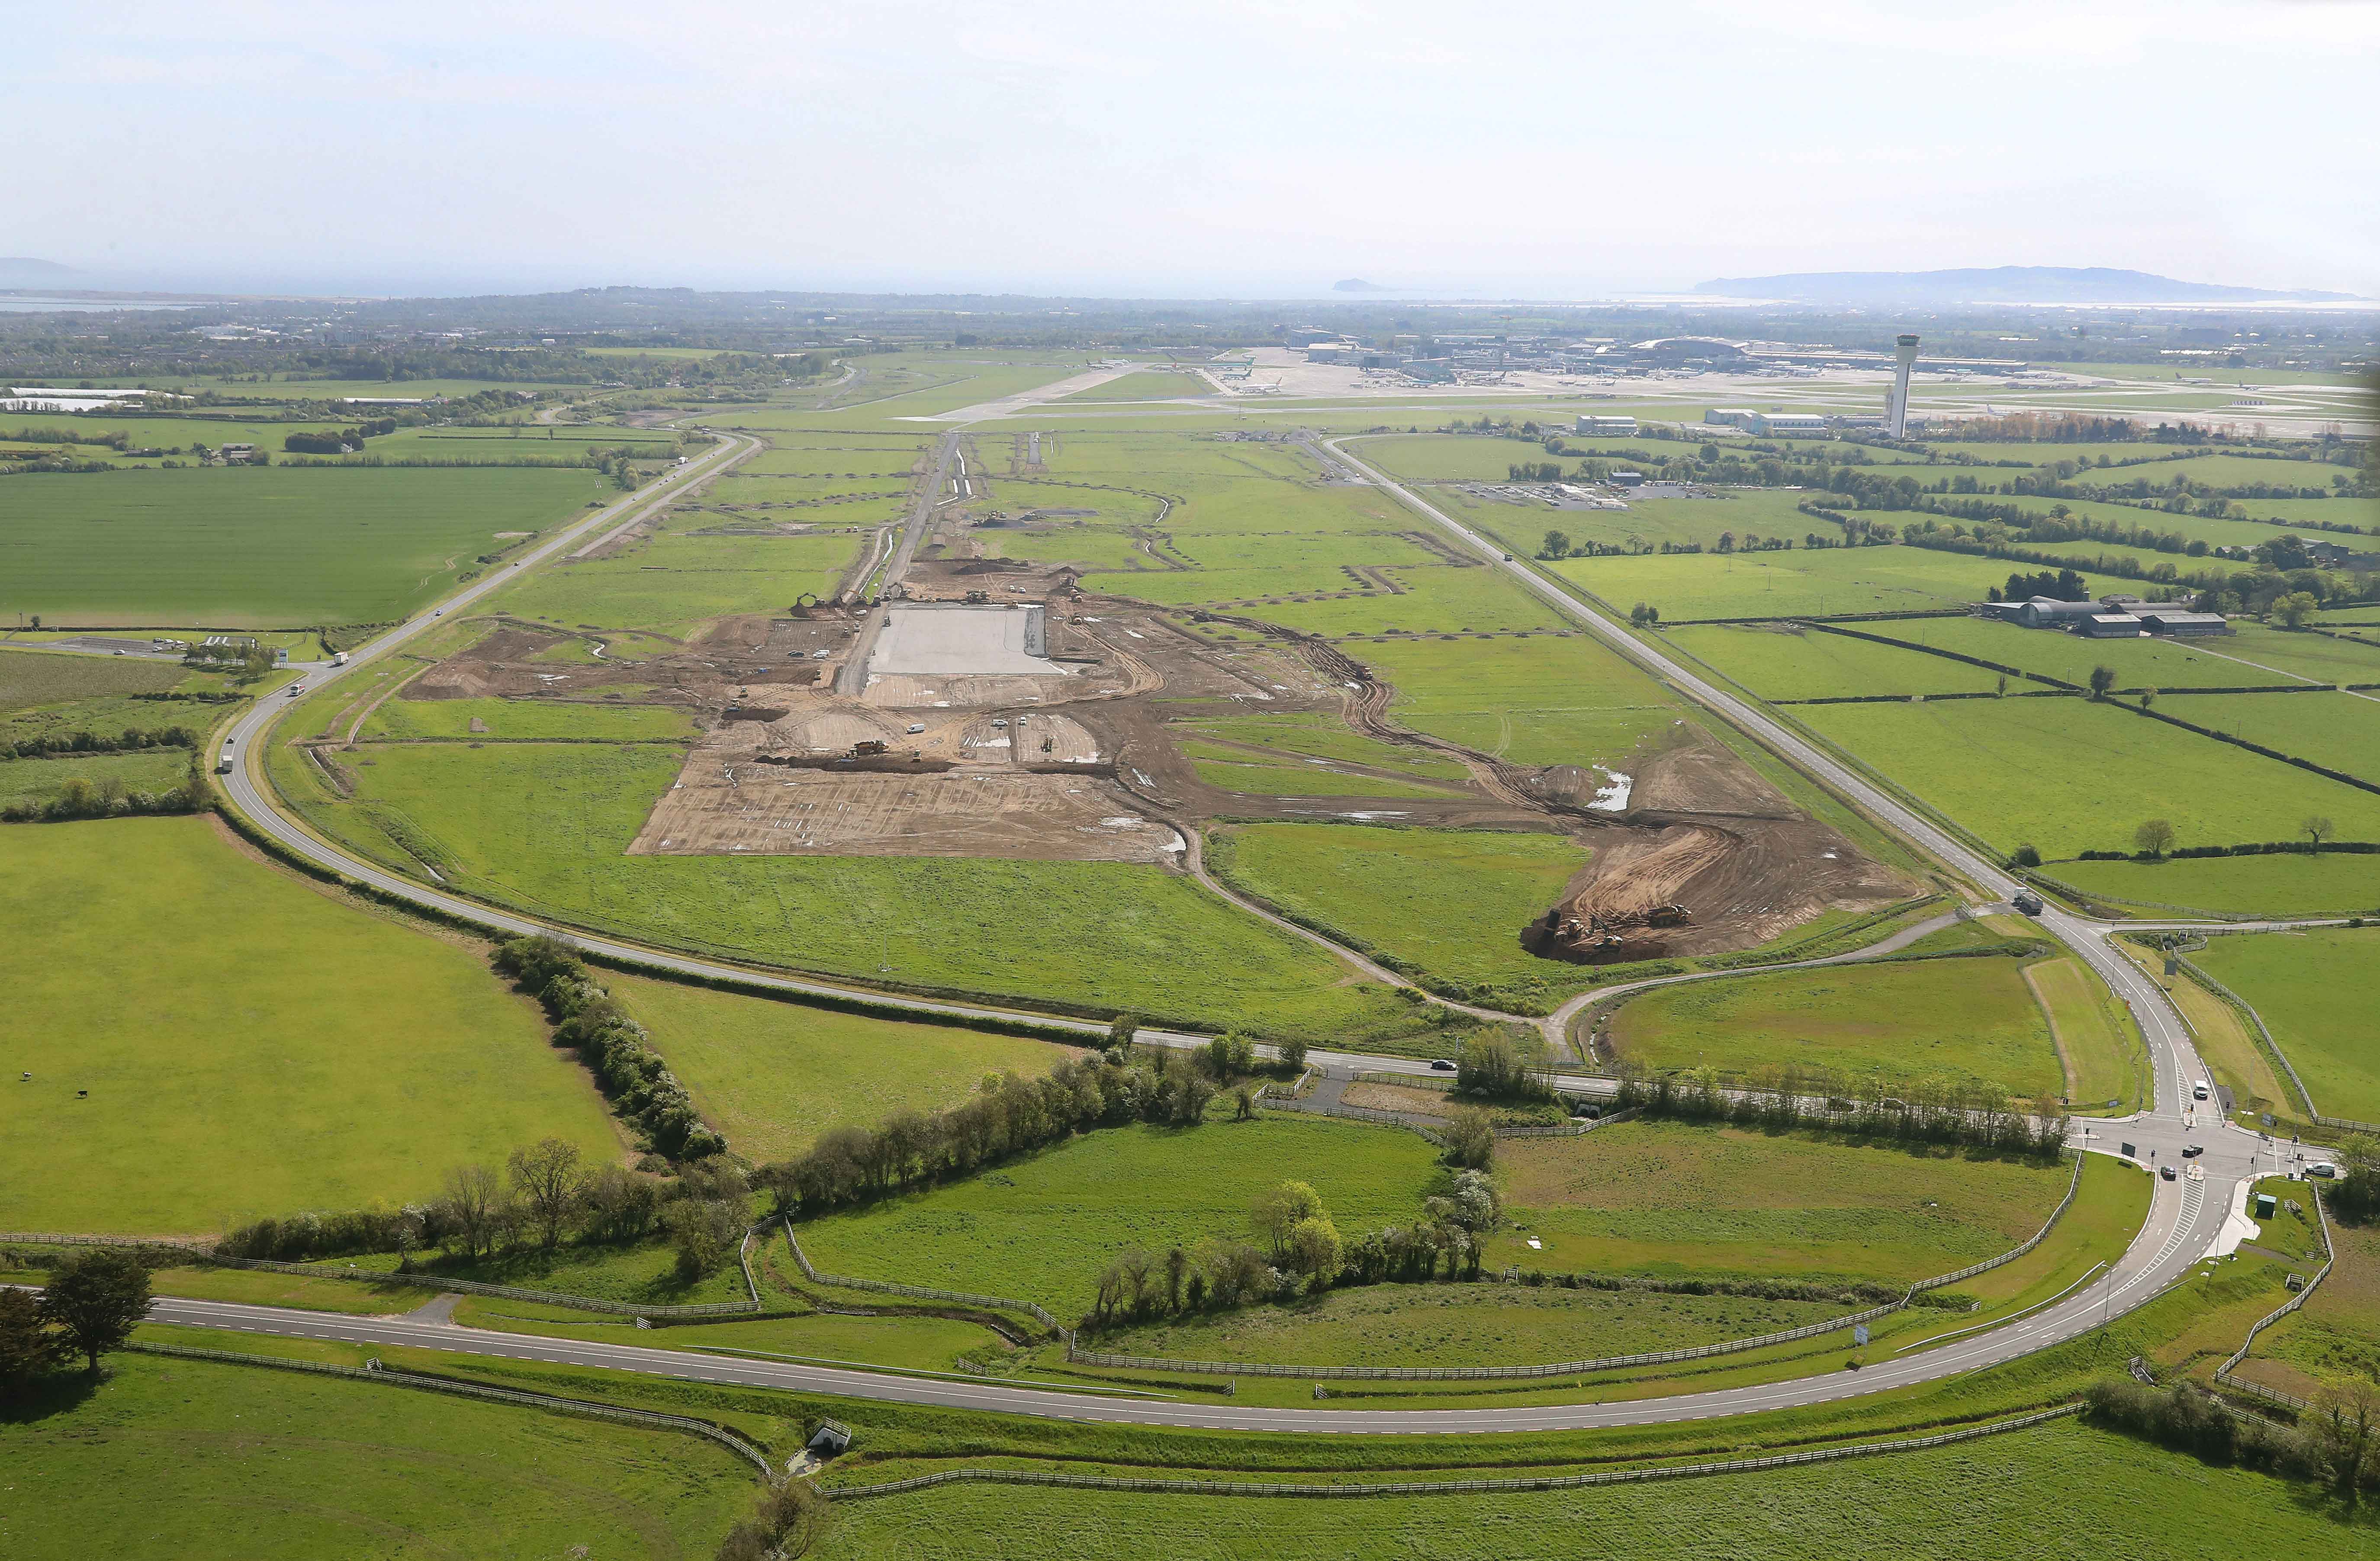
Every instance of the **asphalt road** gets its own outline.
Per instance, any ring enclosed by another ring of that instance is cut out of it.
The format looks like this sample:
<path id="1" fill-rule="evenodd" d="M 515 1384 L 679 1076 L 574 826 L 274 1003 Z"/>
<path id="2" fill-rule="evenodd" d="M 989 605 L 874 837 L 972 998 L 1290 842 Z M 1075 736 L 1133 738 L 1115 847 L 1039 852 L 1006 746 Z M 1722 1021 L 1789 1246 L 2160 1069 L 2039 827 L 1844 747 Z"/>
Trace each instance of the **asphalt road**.
<path id="1" fill-rule="evenodd" d="M 1683 1420 L 1818 1403 L 1973 1370 L 2047 1347 L 2142 1303 L 2181 1276 L 2214 1243 L 2258 1148 L 2253 1136 L 2216 1121 L 2199 1128 L 2186 1122 L 2187 1080 L 2200 1071 L 2183 1023 L 2159 989 L 2106 942 L 2109 928 L 2052 909 L 2040 919 L 2043 928 L 2090 963 L 2134 1010 L 2158 1064 L 2155 1109 L 2126 1124 L 2101 1125 L 2164 1155 L 2194 1140 L 2208 1143 L 2200 1175 L 2155 1184 L 2149 1221 L 2122 1260 L 2095 1285 L 2034 1316 L 1904 1360 L 1774 1384 L 1627 1403 L 1463 1410 L 1346 1411 L 1256 1409 L 1151 1400 L 1123 1401 L 990 1382 L 945 1383 L 883 1373 L 722 1359 L 643 1347 L 503 1335 L 438 1323 L 176 1299 L 159 1302 L 160 1321 L 509 1356 L 910 1403 L 950 1405 L 1059 1418 L 1243 1429 L 1420 1432 L 1553 1429 Z M 230 728 L 239 760 L 225 782 L 238 810 L 289 849 L 390 895 L 505 933 L 552 933 L 594 953 L 695 975 L 723 976 L 792 994 L 853 997 L 915 1012 L 1029 1020 L 1097 1037 L 1104 1025 L 978 1006 L 891 995 L 724 964 L 556 928 L 426 886 L 354 858 L 281 814 L 252 750 L 287 701 L 262 700 Z M 1334 457 L 1475 548 L 1528 589 L 1665 680 L 1762 739 L 1989 892 L 2007 897 L 2018 885 L 1998 868 L 1765 714 L 1677 665 L 1331 443 Z M 651 489 L 563 530 L 523 557 L 521 567 L 541 561 L 603 528 L 625 523 L 738 453 L 744 442 L 731 440 Z M 439 611 L 408 621 L 356 654 L 347 667 L 320 667 L 309 681 L 317 688 L 392 652 L 505 581 L 509 568 L 462 590 Z M 1427 1064 L 1318 1052 L 1315 1060 L 1389 1071 L 1427 1071 Z M 1191 1044 L 1202 1038 L 1157 1031 L 1149 1039 Z M 2091 1150 L 2113 1152 L 2119 1143 L 2086 1139 Z M 936 495 L 947 465 L 937 460 Z"/>

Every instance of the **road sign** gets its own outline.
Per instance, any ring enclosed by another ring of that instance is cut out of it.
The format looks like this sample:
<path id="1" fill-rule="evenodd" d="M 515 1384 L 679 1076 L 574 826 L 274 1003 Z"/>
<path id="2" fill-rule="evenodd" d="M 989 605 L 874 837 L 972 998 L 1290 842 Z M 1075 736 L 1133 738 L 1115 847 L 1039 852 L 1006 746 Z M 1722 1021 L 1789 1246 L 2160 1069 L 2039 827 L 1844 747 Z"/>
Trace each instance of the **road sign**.
<path id="1" fill-rule="evenodd" d="M 1854 1331 L 1854 1341 L 1857 1346 L 1866 1346 L 1870 1341 L 1870 1332 L 1868 1326 L 1864 1323 L 1855 1324 Z"/>

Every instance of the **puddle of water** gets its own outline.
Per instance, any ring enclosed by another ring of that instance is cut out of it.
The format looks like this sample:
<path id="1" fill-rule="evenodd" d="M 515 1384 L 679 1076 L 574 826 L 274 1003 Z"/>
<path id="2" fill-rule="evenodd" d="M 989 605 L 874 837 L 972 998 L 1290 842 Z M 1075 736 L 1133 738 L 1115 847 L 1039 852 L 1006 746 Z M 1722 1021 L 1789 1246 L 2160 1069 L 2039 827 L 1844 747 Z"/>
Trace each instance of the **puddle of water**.
<path id="1" fill-rule="evenodd" d="M 1632 776 L 1597 765 L 1597 772 L 1608 777 L 1609 784 L 1597 789 L 1594 799 L 1587 804 L 1589 810 L 1620 812 L 1627 811 L 1633 786 Z"/>

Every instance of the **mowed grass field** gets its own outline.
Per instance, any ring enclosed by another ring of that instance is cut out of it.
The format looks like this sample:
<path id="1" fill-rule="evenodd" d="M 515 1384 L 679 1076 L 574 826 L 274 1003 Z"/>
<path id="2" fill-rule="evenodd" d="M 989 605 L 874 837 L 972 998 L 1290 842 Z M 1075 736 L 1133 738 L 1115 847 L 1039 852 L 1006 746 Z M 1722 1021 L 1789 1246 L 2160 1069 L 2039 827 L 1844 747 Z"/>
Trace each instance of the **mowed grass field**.
<path id="1" fill-rule="evenodd" d="M 987 1073 L 1010 1072 L 1035 1079 L 1072 1049 L 1032 1039 L 930 1024 L 898 1022 L 613 972 L 604 978 L 612 991 L 648 1029 L 674 1073 L 689 1090 L 706 1118 L 725 1133 L 734 1151 L 758 1162 L 790 1158 L 832 1127 L 874 1125 L 899 1110 L 930 1110 L 954 1104 L 978 1086 Z"/>
<path id="2" fill-rule="evenodd" d="M 1508 1210 L 1505 1226 L 1488 1244 L 1488 1262 L 1569 1272 L 1853 1278 L 1905 1283 L 1961 1268 L 2015 1246 L 2036 1231 L 2068 1189 L 2071 1168 L 1934 1148 L 1851 1144 L 1811 1134 L 1770 1133 L 1670 1121 L 1637 1120 L 1600 1128 L 1577 1138 L 1514 1140 L 1498 1147 L 1499 1179 Z"/>
<path id="3" fill-rule="evenodd" d="M 2310 813 L 2332 817 L 2342 838 L 2380 839 L 2380 798 L 2103 702 L 2074 699 L 1815 706 L 1796 710 L 1796 715 L 2003 852 L 2031 842 L 2048 859 L 2070 858 L 2088 848 L 2131 850 L 2136 826 L 2151 817 L 2170 821 L 2181 846 L 2267 840 Z"/>
<path id="4" fill-rule="evenodd" d="M 1577 559 L 1544 566 L 1625 613 L 1636 601 L 1650 603 L 1670 622 L 1701 619 L 1929 610 L 1985 600 L 1987 588 L 2004 584 L 2011 567 L 2001 561 L 1899 545 L 1791 550 L 1727 555 L 1712 554 Z M 2085 575 L 2093 594 L 2126 589 L 2123 580 Z"/>
<path id="5" fill-rule="evenodd" d="M 478 555 L 504 547 L 496 532 L 548 530 L 578 517 L 588 500 L 618 496 L 594 471 L 542 469 L 317 469 L 269 467 L 24 476 L 0 485 L 0 532 L 11 540 L 6 568 L 0 571 L 0 614 L 39 614 L 54 623 L 278 627 L 380 622 L 403 616 L 447 590 Z"/>
<path id="6" fill-rule="evenodd" d="M 1520 946 L 1520 931 L 1557 902 L 1566 883 L 1587 863 L 1588 851 L 1565 836 L 1507 832 L 1412 829 L 1332 824 L 1264 824 L 1221 828 L 1209 836 L 1208 865 L 1285 912 L 1443 983 L 1456 984 L 1482 994 L 1568 992 L 1593 984 L 1593 972 L 1538 958 Z"/>
<path id="7" fill-rule="evenodd" d="M 1386 1284 L 1337 1289 L 1285 1306 L 1247 1307 L 1101 1334 L 1096 1347 L 1105 1351 L 1186 1360 L 1305 1365 L 1473 1366 L 1535 1364 L 1607 1358 L 1746 1338 L 1837 1317 L 1851 1310 L 1840 1301 L 1773 1301 L 1730 1296 L 1693 1296 L 1512 1287 L 1488 1282 L 1475 1284 Z"/>
<path id="8" fill-rule="evenodd" d="M 2067 1077 L 2066 1094 L 2074 1104 L 2092 1108 L 2131 1097 L 2141 1087 L 2140 1071 L 2146 1054 L 2131 1020 L 2105 983 L 2075 958 L 2063 957 L 2029 964 L 2022 972 L 2049 1019 Z"/>
<path id="9" fill-rule="evenodd" d="M 2051 875 L 2087 893 L 2118 901 L 2215 911 L 2268 915 L 2380 914 L 2380 888 L 2370 856 L 2336 854 L 2317 856 L 2275 855 L 2177 860 L 2151 863 L 2060 861 L 2051 870 Z"/>
<path id="10" fill-rule="evenodd" d="M 1610 763 L 1618 768 L 1639 743 L 1682 720 L 1686 711 L 1662 688 L 1619 655 L 1583 635 L 1526 639 L 1369 641 L 1347 648 L 1352 655 L 1396 686 L 1393 718 L 1410 727 L 1529 765 Z"/>
<path id="11" fill-rule="evenodd" d="M 26 650 L 11 651 L 0 645 L 0 713 L 45 705 L 172 690 L 191 675 L 177 663 Z M 151 702 L 151 712 L 161 713 L 172 708 L 168 703 Z"/>
<path id="12" fill-rule="evenodd" d="M 563 1556 L 571 1554 L 665 1560 L 707 1554 L 748 1507 L 758 1485 L 752 1468 L 722 1448 L 691 1435 L 365 1383 L 192 1360 L 119 1354 L 89 1396 L 67 1384 L 0 1417 L 0 1464 L 11 1494 L 0 1509 L 0 1551 L 20 1557 L 85 1555 L 162 1561 L 199 1555 L 311 1561 L 318 1557 Z M 215 1348 L 244 1348 L 237 1339 L 207 1339 Z"/>
<path id="13" fill-rule="evenodd" d="M 2042 1009 L 2013 959 L 1983 957 L 1854 963 L 1818 969 L 1730 976 L 1655 989 L 1624 1003 L 1610 1020 L 1610 1040 L 1622 1059 L 1661 1071 L 1709 1067 L 1736 1077 L 1779 1066 L 1824 1067 L 1847 1075 L 1951 1083 L 1984 1083 L 2024 1098 L 2065 1093 L 2063 1075 Z"/>
<path id="14" fill-rule="evenodd" d="M 2301 932 L 2221 936 L 2188 957 L 2255 1008 L 2325 1115 L 2380 1122 L 2380 1030 L 2375 1030 L 2374 993 L 2380 981 L 2380 929 L 2324 928 Z"/>
<path id="15" fill-rule="evenodd" d="M 1249 1207 L 1257 1194 L 1290 1177 L 1312 1184 L 1343 1236 L 1419 1217 L 1423 1195 L 1444 1179 L 1431 1144 L 1405 1131 L 1281 1113 L 1238 1123 L 1220 1119 L 1194 1128 L 1126 1127 L 1099 1129 L 967 1179 L 802 1223 L 796 1234 L 814 1264 L 823 1272 L 1037 1300 L 1064 1319 L 1088 1310 L 1101 1269 L 1125 1248 L 1136 1245 L 1161 1256 L 1167 1247 L 1212 1238 L 1249 1239 Z"/>
<path id="16" fill-rule="evenodd" d="M 421 859 L 468 891 L 562 919 L 766 962 L 902 984 L 1055 1001 L 1219 1029 L 1233 1026 L 1351 1043 L 1415 1027 L 1414 1009 L 1379 986 L 1341 986 L 1343 968 L 1325 951 L 1232 908 L 1183 876 L 1140 865 L 943 859 L 625 856 L 650 806 L 676 777 L 681 755 L 668 744 L 518 743 L 473 748 L 458 743 L 382 744 L 350 757 L 361 786 L 354 802 L 339 801 L 294 750 L 273 750 L 272 774 L 309 820 L 387 864 L 419 874 Z"/>
<path id="17" fill-rule="evenodd" d="M 1193 1561 L 1394 1556 L 1417 1561 L 1480 1561 L 1570 1552 L 1588 1534 L 1617 1542 L 1637 1561 L 1795 1561 L 1858 1555 L 1949 1561 L 2104 1561 L 2108 1555 L 2154 1555 L 2172 1561 L 2233 1561 L 2243 1531 L 2296 1554 L 2345 1559 L 2380 1555 L 2380 1525 L 2270 1476 L 2208 1465 L 2068 1421 L 2006 1435 L 1924 1452 L 1753 1473 L 1558 1493 L 1322 1499 L 1142 1494 L 964 1484 L 844 1506 L 840 1525 L 814 1554 L 823 1561 L 980 1561 L 1063 1555 L 1087 1561 L 1156 1555 Z"/>
<path id="18" fill-rule="evenodd" d="M 553 1134 L 601 1162 L 620 1151 L 601 1099 L 577 1066 L 550 1045 L 534 1005 L 506 990 L 477 954 L 338 903 L 242 855 L 202 817 L 0 827 L 0 940 L 7 948 L 8 1029 L 0 1045 L 0 1227 L 21 1230 L 212 1233 L 219 1219 L 431 1196 L 453 1165 L 499 1162 L 511 1148 Z"/>

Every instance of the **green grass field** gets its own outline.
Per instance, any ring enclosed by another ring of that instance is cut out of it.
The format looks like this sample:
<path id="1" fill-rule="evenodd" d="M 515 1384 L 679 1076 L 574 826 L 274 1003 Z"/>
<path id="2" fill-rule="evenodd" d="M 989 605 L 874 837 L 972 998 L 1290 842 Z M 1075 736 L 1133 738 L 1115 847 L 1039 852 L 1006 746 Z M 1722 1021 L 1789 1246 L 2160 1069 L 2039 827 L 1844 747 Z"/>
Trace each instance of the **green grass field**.
<path id="1" fill-rule="evenodd" d="M 41 706 L 176 689 L 190 675 L 178 663 L 0 649 L 0 713 Z M 152 704 L 159 711 L 171 707 Z"/>
<path id="2" fill-rule="evenodd" d="M 2380 977 L 2380 929 L 2331 929 L 2217 937 L 2190 957 L 2254 1006 L 2325 1115 L 2380 1122 L 2380 1048 L 2374 1045 L 2372 997 L 2375 977 Z"/>
<path id="3" fill-rule="evenodd" d="M 22 1230 L 212 1233 L 219 1219 L 431 1196 L 450 1165 L 499 1161 L 512 1148 L 552 1133 L 607 1161 L 619 1151 L 601 1103 L 577 1067 L 550 1046 L 535 1006 L 506 991 L 477 955 L 335 902 L 240 854 L 203 818 L 8 826 L 0 835 L 0 923 L 11 946 L 42 953 L 14 967 L 0 1120 L 0 1226 Z"/>
<path id="4" fill-rule="evenodd" d="M 692 712 L 679 706 L 534 699 L 406 700 L 402 696 L 381 702 L 365 724 L 360 734 L 363 740 L 419 738 L 503 740 L 558 739 L 620 742 L 690 738 L 699 734 Z M 475 733 L 470 723 L 481 722 L 482 730 Z"/>
<path id="5" fill-rule="evenodd" d="M 180 749 L 157 749 L 120 754 L 69 758 L 25 759 L 0 762 L 0 805 L 17 802 L 46 802 L 62 795 L 70 780 L 79 778 L 100 786 L 113 779 L 132 793 L 164 793 L 183 783 L 189 770 L 192 754 Z"/>
<path id="6" fill-rule="evenodd" d="M 929 1024 L 895 1022 L 650 979 L 609 974 L 606 984 L 641 1022 L 709 1121 L 724 1132 L 735 1152 L 759 1162 L 791 1157 L 832 1127 L 874 1125 L 899 1109 L 930 1110 L 958 1102 L 992 1071 L 1038 1077 L 1069 1049 L 1035 1040 Z"/>
<path id="7" fill-rule="evenodd" d="M 380 744 L 353 758 L 361 788 L 355 802 L 337 802 L 293 750 L 273 750 L 273 776 L 313 823 L 393 866 L 419 873 L 419 855 L 469 891 L 556 917 L 771 963 L 901 983 L 1132 1010 L 1219 1029 L 1233 1025 L 1351 1043 L 1415 1028 L 1412 1008 L 1381 988 L 1338 985 L 1342 970 L 1326 952 L 1244 914 L 1176 874 L 1139 865 L 942 859 L 625 856 L 651 802 L 675 779 L 680 757 L 665 744 Z"/>
<path id="8" fill-rule="evenodd" d="M 0 1416 L 0 1462 L 14 1495 L 0 1506 L 0 1550 L 19 1556 L 184 1557 L 196 1554 L 275 1558 L 580 1555 L 668 1558 L 707 1555 L 730 1525 L 746 1515 L 759 1483 L 749 1464 L 695 1436 L 371 1384 L 205 1361 L 130 1355 L 113 1359 L 107 1377 L 86 1396 L 75 1378 Z"/>
<path id="9" fill-rule="evenodd" d="M 1586 850 L 1560 835 L 1484 831 L 1450 831 L 1323 824 L 1264 824 L 1227 828 L 1209 835 L 1208 863 L 1230 882 L 1311 925 L 1328 927 L 1347 942 L 1388 957 L 1439 983 L 1457 985 L 1479 997 L 1569 993 L 1594 983 L 1593 972 L 1531 956 L 1519 943 L 1521 928 L 1556 903 L 1565 884 L 1588 861 Z"/>
<path id="10" fill-rule="evenodd" d="M 2303 694 L 2238 695 L 2159 698 L 2153 709 L 2380 785 L 2380 698 L 2324 691 Z M 2294 833 L 2288 822 L 2276 831 L 2277 839 Z"/>
<path id="11" fill-rule="evenodd" d="M 18 543 L 0 585 L 0 611 L 79 624 L 271 626 L 382 622 L 403 616 L 448 590 L 477 555 L 502 547 L 498 532 L 548 530 L 577 517 L 586 502 L 608 492 L 598 473 L 576 470 L 379 468 L 345 470 L 275 467 L 25 476 L 0 485 L 0 529 Z"/>
<path id="12" fill-rule="evenodd" d="M 1405 726 L 1525 764 L 1621 764 L 1638 744 L 1682 719 L 1685 711 L 1657 683 L 1609 650 L 1581 635 L 1524 640 L 1366 641 L 1349 652 L 1397 687 L 1393 716 Z"/>
<path id="13" fill-rule="evenodd" d="M 2118 902 L 2256 915 L 2380 913 L 2380 885 L 2374 882 L 2373 858 L 2354 855 L 2267 855 L 2144 863 L 2059 861 L 2048 872 L 2058 881 Z"/>
<path id="14" fill-rule="evenodd" d="M 701 516 L 683 513 L 674 517 L 672 526 L 644 542 L 601 556 L 539 570 L 494 599 L 502 611 L 562 626 L 646 629 L 683 638 L 707 619 L 735 613 L 781 612 L 801 594 L 828 595 L 859 548 L 857 535 L 841 532 L 764 539 L 698 536 L 684 529 Z"/>
<path id="15" fill-rule="evenodd" d="M 1188 1360 L 1323 1365 L 1468 1366 L 1537 1364 L 1627 1355 L 1746 1338 L 1820 1322 L 1855 1309 L 1835 1301 L 1774 1301 L 1726 1296 L 1709 1297 L 1510 1287 L 1488 1281 L 1480 1284 L 1391 1284 L 1342 1288 L 1290 1304 L 1248 1307 L 1100 1334 L 1097 1348 L 1111 1352 Z"/>
<path id="16" fill-rule="evenodd" d="M 1087 390 L 1077 392 L 1064 399 L 1073 402 L 1097 402 L 1180 398 L 1186 396 L 1212 396 L 1216 389 L 1203 378 L 1193 373 L 1162 370 L 1145 370 L 1126 374 Z"/>
<path id="17" fill-rule="evenodd" d="M 748 1300 L 750 1295 L 732 1250 L 721 1266 L 688 1284 L 674 1272 L 674 1249 L 665 1237 L 658 1236 L 643 1243 L 619 1246 L 566 1241 L 550 1253 L 532 1246 L 471 1260 L 436 1252 L 412 1258 L 416 1269 L 462 1280 L 549 1290 L 564 1294 L 656 1305 L 694 1304 Z M 313 1266 L 329 1271 L 393 1272 L 400 1260 L 394 1252 L 325 1261 Z"/>
<path id="18" fill-rule="evenodd" d="M 2006 1250 L 2035 1232 L 2068 1189 L 2070 1169 L 1933 1148 L 1849 1144 L 1809 1134 L 1771 1134 L 1722 1127 L 1645 1120 L 1616 1124 L 1576 1138 L 1517 1140 L 1498 1146 L 1500 1178 L 1507 1207 L 1506 1227 L 1488 1242 L 1490 1266 L 1515 1263 L 1552 1271 L 1857 1278 L 1905 1283 L 1960 1268 Z"/>
<path id="19" fill-rule="evenodd" d="M 2065 1087 L 2046 1022 L 2016 962 L 1998 957 L 1871 963 L 1729 977 L 1655 989 L 1622 1005 L 1610 1023 L 1611 1040 L 1621 1057 L 1662 1071 L 1709 1067 L 1739 1077 L 1778 1066 L 1821 1066 L 1851 1076 L 1986 1083 L 2025 1098 L 2061 1095 Z"/>
<path id="20" fill-rule="evenodd" d="M 2341 838 L 2380 839 L 2380 798 L 2205 738 L 2095 701 L 2056 699 L 1803 707 L 1794 714 L 2004 852 L 2029 841 L 2049 859 L 2072 857 L 2086 848 L 2130 850 L 2135 827 L 2151 817 L 2169 820 L 2181 846 L 2272 839 L 2277 823 L 2319 813 L 2335 818 Z M 2139 784 L 2109 785 L 2110 775 L 2137 776 Z"/>
<path id="21" fill-rule="evenodd" d="M 2069 1084 L 2064 1092 L 2074 1104 L 2095 1107 L 2130 1098 L 2138 1091 L 2144 1051 L 2135 1028 L 2104 982 L 2075 958 L 2060 957 L 2027 965 L 2024 973 L 2050 1021 Z"/>
<path id="22" fill-rule="evenodd" d="M 1672 622 L 1698 619 L 1929 610 L 1985 600 L 1987 588 L 2003 584 L 2011 567 L 2002 562 L 1900 545 L 1719 555 L 1682 555 L 1574 560 L 1545 566 L 1625 613 L 1634 602 L 1647 602 Z M 2124 582 L 2110 578 L 2086 577 L 2094 594 L 2125 589 Z"/>
<path id="23" fill-rule="evenodd" d="M 1994 672 L 1917 652 L 1795 626 L 1711 626 L 1669 630 L 1663 640 L 1765 699 L 1781 701 L 1863 695 L 1909 695 L 1992 691 L 2000 678 Z M 1876 625 L 1877 630 L 1916 636 L 1916 623 Z M 2012 692 L 2038 686 L 2011 679 Z"/>
<path id="24" fill-rule="evenodd" d="M 2068 1421 L 1949 1448 L 1775 1471 L 1564 1493 L 1334 1499 L 1265 1499 L 959 1485 L 853 1506 L 817 1555 L 823 1561 L 905 1561 L 1067 1555 L 1089 1561 L 1150 1554 L 1202 1561 L 1260 1555 L 1283 1561 L 1391 1555 L 1415 1561 L 1476 1561 L 1575 1549 L 1584 1534 L 1621 1540 L 1629 1556 L 1656 1561 L 1726 1556 L 1745 1561 L 1806 1561 L 1818 1556 L 1871 1555 L 1954 1561 L 2099 1561 L 2111 1555 L 2155 1555 L 2176 1561 L 2231 1561 L 2241 1531 L 2305 1555 L 2344 1558 L 2380 1555 L 2380 1530 L 2371 1518 L 2268 1476 L 2214 1467 Z"/>
<path id="25" fill-rule="evenodd" d="M 1344 1235 L 1417 1218 L 1424 1193 L 1442 1177 L 1428 1142 L 1402 1130 L 1279 1114 L 1232 1123 L 1218 1119 L 1191 1129 L 1135 1126 L 1098 1130 L 970 1178 L 809 1221 L 797 1231 L 812 1263 L 824 1272 L 1037 1300 L 1063 1318 L 1089 1308 L 1100 1269 L 1133 1244 L 1156 1252 L 1208 1238 L 1248 1238 L 1248 1209 L 1255 1196 L 1287 1177 L 1310 1182 Z"/>

